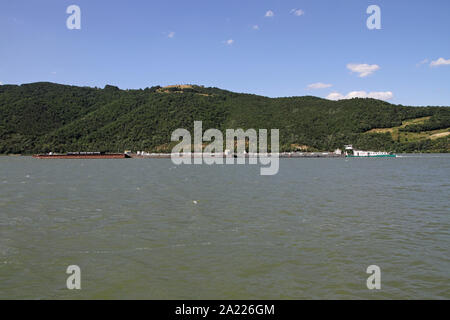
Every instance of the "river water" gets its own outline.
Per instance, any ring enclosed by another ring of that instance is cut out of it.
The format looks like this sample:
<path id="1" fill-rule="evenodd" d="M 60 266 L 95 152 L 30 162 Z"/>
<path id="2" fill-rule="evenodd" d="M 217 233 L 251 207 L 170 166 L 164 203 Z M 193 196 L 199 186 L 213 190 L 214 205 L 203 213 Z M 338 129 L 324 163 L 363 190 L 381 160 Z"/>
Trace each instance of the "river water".
<path id="1" fill-rule="evenodd" d="M 275 176 L 261 176 L 258 166 L 241 165 L 229 166 L 175 166 L 169 159 L 79 160 L 37 160 L 26 157 L 0 157 L 0 299 L 424 299 L 450 299 L 450 155 L 406 155 L 396 159 L 280 159 L 280 173 Z M 81 290 L 68 290 L 66 269 L 70 264 L 81 267 Z M 381 290 L 368 290 L 366 269 L 372 264 L 381 268 Z"/>

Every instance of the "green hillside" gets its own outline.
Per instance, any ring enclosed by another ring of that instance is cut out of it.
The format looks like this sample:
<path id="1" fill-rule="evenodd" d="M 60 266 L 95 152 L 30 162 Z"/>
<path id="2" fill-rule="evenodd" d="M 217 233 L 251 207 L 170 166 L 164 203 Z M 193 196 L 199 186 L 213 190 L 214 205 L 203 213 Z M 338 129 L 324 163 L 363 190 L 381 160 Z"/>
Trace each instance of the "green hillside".
<path id="1" fill-rule="evenodd" d="M 247 94 L 240 94 L 214 88 L 206 88 L 199 86 L 187 86 L 155 87 L 142 90 L 120 90 L 109 85 L 102 89 L 70 86 L 48 83 L 34 83 L 19 86 L 11 85 L 0 86 L 0 154 L 27 154 L 48 152 L 89 151 L 121 152 L 125 150 L 170 151 L 172 145 L 170 141 L 171 133 L 178 128 L 192 129 L 194 121 L 202 120 L 204 129 L 215 128 L 223 130 L 230 128 L 280 129 L 280 143 L 283 152 L 301 148 L 313 151 L 333 150 L 346 144 L 352 144 L 359 148 L 401 152 L 450 152 L 450 107 L 408 107 L 371 99 L 359 99 L 331 101 L 313 97 L 270 98 Z"/>

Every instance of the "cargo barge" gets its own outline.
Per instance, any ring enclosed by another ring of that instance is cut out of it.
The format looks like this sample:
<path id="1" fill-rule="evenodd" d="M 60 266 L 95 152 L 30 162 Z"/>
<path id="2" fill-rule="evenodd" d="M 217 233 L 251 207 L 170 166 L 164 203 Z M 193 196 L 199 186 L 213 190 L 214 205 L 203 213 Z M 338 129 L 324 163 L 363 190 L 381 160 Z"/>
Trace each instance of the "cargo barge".
<path id="1" fill-rule="evenodd" d="M 111 154 L 100 152 L 73 152 L 75 153 L 57 154 L 51 153 L 47 154 L 43 154 L 33 155 L 33 158 L 40 159 L 123 159 L 130 158 L 130 156 L 126 154 Z"/>
<path id="2" fill-rule="evenodd" d="M 221 153 L 212 154 L 208 153 L 193 153 L 175 154 L 174 157 L 176 158 L 180 157 L 203 158 L 237 158 L 241 157 L 246 159 L 253 158 L 275 157 L 282 158 L 342 158 L 346 155 L 337 153 L 327 152 L 282 152 L 284 153 L 264 154 L 260 154 L 256 153 L 248 154 L 249 153 L 244 154 L 230 153 L 231 154 Z M 131 158 L 144 159 L 148 158 L 151 159 L 168 159 L 172 158 L 172 154 L 168 153 L 152 153 L 138 152 L 137 154 L 133 153 L 128 154 Z"/>

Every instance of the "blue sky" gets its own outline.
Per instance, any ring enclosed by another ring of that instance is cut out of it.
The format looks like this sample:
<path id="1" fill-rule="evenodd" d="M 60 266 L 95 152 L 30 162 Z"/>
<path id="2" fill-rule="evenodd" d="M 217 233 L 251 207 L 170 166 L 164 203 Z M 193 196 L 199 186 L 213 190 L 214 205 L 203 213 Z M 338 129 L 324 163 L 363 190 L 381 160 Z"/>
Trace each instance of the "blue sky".
<path id="1" fill-rule="evenodd" d="M 45 81 L 76 85 L 103 87 L 106 83 L 130 89 L 173 84 L 198 84 L 274 97 L 311 95 L 333 98 L 346 98 L 356 95 L 380 97 L 396 104 L 413 105 L 450 105 L 450 0 L 415 1 L 405 0 L 296 0 L 225 0 L 163 1 L 47 0 L 33 1 L 15 0 L 0 2 L 0 82 L 4 84 L 16 84 Z M 73 3 L 81 8 L 81 30 L 68 30 L 66 8 Z M 369 30 L 366 26 L 368 5 L 378 5 L 381 9 L 381 30 Z M 324 89 L 307 88 L 312 85 Z"/>

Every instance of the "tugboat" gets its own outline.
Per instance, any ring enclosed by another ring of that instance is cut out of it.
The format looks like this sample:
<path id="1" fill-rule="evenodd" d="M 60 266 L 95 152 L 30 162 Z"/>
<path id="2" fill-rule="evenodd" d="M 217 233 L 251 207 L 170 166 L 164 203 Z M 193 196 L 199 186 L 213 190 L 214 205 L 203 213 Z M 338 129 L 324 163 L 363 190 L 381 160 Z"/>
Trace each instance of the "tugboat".
<path id="1" fill-rule="evenodd" d="M 396 154 L 385 152 L 364 151 L 358 150 L 354 150 L 352 145 L 347 145 L 349 146 L 345 146 L 346 152 L 346 157 L 349 158 L 396 158 L 397 156 Z"/>
<path id="2" fill-rule="evenodd" d="M 110 154 L 102 152 L 70 152 L 72 153 L 61 154 L 51 153 L 45 154 L 41 154 L 33 155 L 33 158 L 40 159 L 121 159 L 130 158 L 129 154 Z"/>
<path id="3" fill-rule="evenodd" d="M 396 158 L 397 156 L 398 155 L 386 152 L 380 152 L 366 151 L 362 151 L 356 150 L 352 153 L 354 154 L 350 154 L 346 155 L 346 157 L 353 158 Z"/>

